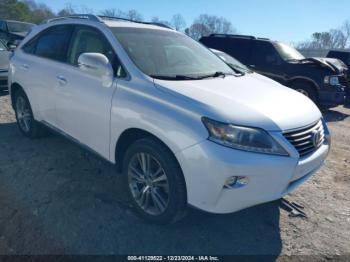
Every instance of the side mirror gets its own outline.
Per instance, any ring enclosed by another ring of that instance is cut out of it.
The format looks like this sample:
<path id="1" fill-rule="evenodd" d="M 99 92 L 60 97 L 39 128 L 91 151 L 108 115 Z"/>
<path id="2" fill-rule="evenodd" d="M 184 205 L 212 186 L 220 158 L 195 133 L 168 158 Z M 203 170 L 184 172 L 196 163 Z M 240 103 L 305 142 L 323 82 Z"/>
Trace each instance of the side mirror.
<path id="1" fill-rule="evenodd" d="M 90 75 L 95 76 L 101 78 L 102 82 L 103 87 L 110 87 L 113 83 L 114 77 L 114 73 L 113 68 L 111 64 L 106 56 L 100 53 L 84 53 L 79 56 L 78 61 L 78 65 L 81 71 L 88 73 Z"/>
<path id="2" fill-rule="evenodd" d="M 7 46 L 10 51 L 14 51 L 20 43 L 22 41 L 16 40 L 11 40 L 7 42 Z"/>

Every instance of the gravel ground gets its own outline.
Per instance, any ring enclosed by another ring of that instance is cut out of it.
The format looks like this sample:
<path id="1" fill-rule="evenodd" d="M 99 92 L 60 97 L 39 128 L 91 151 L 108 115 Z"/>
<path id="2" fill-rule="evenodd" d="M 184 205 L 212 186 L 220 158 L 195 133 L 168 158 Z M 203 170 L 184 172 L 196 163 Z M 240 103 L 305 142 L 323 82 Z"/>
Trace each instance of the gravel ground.
<path id="1" fill-rule="evenodd" d="M 246 255 L 267 254 L 277 257 L 283 255 L 309 255 L 310 257 L 328 259 L 336 255 L 350 255 L 350 109 L 341 107 L 324 112 L 333 136 L 333 147 L 324 167 L 316 175 L 286 198 L 304 206 L 308 218 L 291 218 L 278 201 L 254 207 L 229 215 L 214 215 L 192 210 L 185 219 L 176 224 L 168 226 L 160 226 L 148 225 L 133 215 L 125 199 L 123 191 L 119 185 L 120 175 L 114 172 L 113 166 L 89 154 L 70 142 L 58 136 L 52 135 L 39 140 L 30 140 L 22 137 L 17 128 L 8 95 L 2 94 L 0 98 L 0 254 L 175 254 L 237 254 Z"/>

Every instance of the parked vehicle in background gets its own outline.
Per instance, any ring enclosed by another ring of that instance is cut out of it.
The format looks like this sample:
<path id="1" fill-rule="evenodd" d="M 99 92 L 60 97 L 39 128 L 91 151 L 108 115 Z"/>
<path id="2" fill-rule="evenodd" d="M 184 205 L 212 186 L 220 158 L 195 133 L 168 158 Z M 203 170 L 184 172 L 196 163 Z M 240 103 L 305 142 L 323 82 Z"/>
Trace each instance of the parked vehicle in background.
<path id="1" fill-rule="evenodd" d="M 283 43 L 267 39 L 259 38 L 252 36 L 217 34 L 213 34 L 209 36 L 201 38 L 200 42 L 210 48 L 214 48 L 227 53 L 236 58 L 253 70 L 277 81 L 284 85 L 296 90 L 302 93 L 319 105 L 325 107 L 332 107 L 344 103 L 345 99 L 345 89 L 347 86 L 347 77 L 345 72 L 345 68 L 337 63 L 318 58 L 306 58 L 302 55 L 294 48 Z"/>
<path id="2" fill-rule="evenodd" d="M 349 84 L 347 90 L 347 103 L 350 103 L 350 51 L 340 50 L 330 50 L 327 55 L 327 58 L 333 58 L 341 60 L 348 68 L 347 75 Z"/>
<path id="3" fill-rule="evenodd" d="M 25 36 L 29 33 L 35 24 L 16 21 L 10 20 L 0 20 L 0 39 L 4 41 L 6 45 L 8 41 L 9 42 L 14 42 L 17 40 L 23 40 Z"/>
<path id="4" fill-rule="evenodd" d="M 236 59 L 224 52 L 214 49 L 209 49 L 227 64 L 232 68 L 232 69 L 241 71 L 244 73 L 251 73 L 255 72 L 253 71 L 243 64 Z"/>
<path id="5" fill-rule="evenodd" d="M 342 61 L 350 68 L 350 51 L 340 50 L 330 50 L 327 55 L 326 57 L 330 58 L 334 58 L 338 59 Z"/>
<path id="6" fill-rule="evenodd" d="M 19 129 L 25 137 L 35 138 L 45 134 L 44 126 L 52 129 L 115 164 L 122 175 L 122 181 L 135 211 L 143 218 L 154 223 L 166 223 L 173 222 L 183 217 L 188 205 L 213 213 L 228 213 L 262 203 L 278 199 L 292 191 L 309 178 L 321 167 L 330 149 L 330 137 L 327 126 L 318 108 L 306 97 L 267 78 L 262 79 L 258 74 L 250 74 L 231 68 L 205 47 L 184 34 L 158 24 L 123 20 L 116 18 L 87 15 L 53 19 L 35 28 L 14 52 L 11 61 L 9 77 L 11 99 Z"/>
<path id="7" fill-rule="evenodd" d="M 8 86 L 8 76 L 9 58 L 10 52 L 7 48 L 7 47 L 0 39 L 0 91 L 7 90 Z"/>

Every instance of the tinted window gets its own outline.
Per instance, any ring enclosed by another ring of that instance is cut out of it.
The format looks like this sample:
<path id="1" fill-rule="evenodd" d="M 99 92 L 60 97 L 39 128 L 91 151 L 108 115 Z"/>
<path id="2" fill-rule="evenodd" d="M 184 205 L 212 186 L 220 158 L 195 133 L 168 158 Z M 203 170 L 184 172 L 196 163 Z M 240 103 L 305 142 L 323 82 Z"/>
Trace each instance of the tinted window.
<path id="1" fill-rule="evenodd" d="M 0 41 L 0 51 L 6 51 L 7 49 L 4 44 Z"/>
<path id="2" fill-rule="evenodd" d="M 252 46 L 252 42 L 248 39 L 233 38 L 225 37 L 206 37 L 201 39 L 201 42 L 207 46 L 208 47 L 216 49 L 224 52 L 236 58 L 244 64 L 248 65 L 251 55 Z"/>
<path id="3" fill-rule="evenodd" d="M 73 65 L 77 66 L 78 62 L 79 56 L 84 53 L 100 53 L 105 55 L 113 66 L 117 76 L 121 77 L 125 76 L 125 73 L 121 66 L 121 65 L 113 49 L 103 34 L 97 30 L 93 28 L 85 26 L 79 26 L 75 31 L 69 54 L 68 62 Z"/>
<path id="4" fill-rule="evenodd" d="M 0 31 L 7 31 L 6 23 L 4 21 L 0 21 Z"/>
<path id="5" fill-rule="evenodd" d="M 18 22 L 7 22 L 8 30 L 9 32 L 14 33 L 26 33 L 30 32 L 31 28 L 35 25 L 26 23 Z"/>
<path id="6" fill-rule="evenodd" d="M 330 51 L 328 55 L 327 56 L 327 57 L 332 58 L 336 58 L 342 60 L 344 63 L 349 65 L 350 63 L 350 53 L 344 52 Z"/>
<path id="7" fill-rule="evenodd" d="M 255 40 L 254 52 L 251 58 L 251 64 L 258 66 L 268 66 L 276 64 L 281 61 L 279 60 L 281 59 L 276 50 L 270 42 L 256 41 Z"/>
<path id="8" fill-rule="evenodd" d="M 51 28 L 47 31 L 41 35 L 39 37 L 34 43 L 30 43 L 24 47 L 24 51 L 27 48 L 35 54 L 41 57 L 52 59 L 57 61 L 66 62 L 67 56 L 67 51 L 69 44 L 72 32 L 73 27 L 64 25 L 65 26 L 58 26 Z"/>

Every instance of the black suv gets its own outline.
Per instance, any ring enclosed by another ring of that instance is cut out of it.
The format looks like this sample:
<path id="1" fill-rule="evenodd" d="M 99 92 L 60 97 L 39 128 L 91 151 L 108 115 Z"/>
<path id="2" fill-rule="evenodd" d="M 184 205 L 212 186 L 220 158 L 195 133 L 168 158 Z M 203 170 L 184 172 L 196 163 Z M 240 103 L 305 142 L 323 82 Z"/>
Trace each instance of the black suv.
<path id="1" fill-rule="evenodd" d="M 306 95 L 316 103 L 324 107 L 332 107 L 344 103 L 345 99 L 345 89 L 348 85 L 347 78 L 347 67 L 339 60 L 320 58 L 306 58 L 291 46 L 264 38 L 257 38 L 252 36 L 213 34 L 212 35 L 200 38 L 200 42 L 209 47 L 225 52 L 234 57 L 253 70 L 277 81 Z"/>
<path id="2" fill-rule="evenodd" d="M 17 40 L 21 41 L 30 32 L 32 28 L 35 24 L 28 23 L 16 21 L 8 20 L 0 20 L 0 39 L 2 39 L 5 43 L 10 42 L 14 42 Z"/>
<path id="3" fill-rule="evenodd" d="M 340 50 L 332 50 L 328 52 L 327 57 L 328 58 L 333 58 L 341 60 L 349 69 L 350 67 L 350 51 Z M 350 85 L 347 89 L 347 103 L 350 103 Z M 350 79 L 350 72 L 348 69 L 348 79 Z"/>

